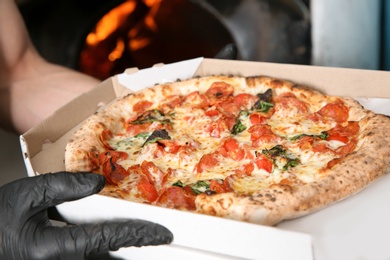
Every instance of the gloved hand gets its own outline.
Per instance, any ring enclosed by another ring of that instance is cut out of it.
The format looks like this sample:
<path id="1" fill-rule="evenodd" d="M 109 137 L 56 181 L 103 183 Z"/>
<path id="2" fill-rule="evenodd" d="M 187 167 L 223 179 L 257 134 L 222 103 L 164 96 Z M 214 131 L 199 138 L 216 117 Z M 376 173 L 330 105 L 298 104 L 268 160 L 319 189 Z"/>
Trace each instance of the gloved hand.
<path id="1" fill-rule="evenodd" d="M 117 250 L 122 247 L 167 244 L 173 240 L 173 235 L 169 230 L 160 225 L 141 220 L 133 220 L 109 222 L 74 226 L 53 226 L 49 220 L 47 213 L 48 208 L 66 201 L 75 200 L 98 192 L 104 187 L 104 176 L 88 173 L 76 174 L 61 172 L 52 174 L 46 174 L 34 177 L 28 177 L 20 179 L 0 187 L 0 259 L 84 259 L 89 256 L 98 255 Z"/>

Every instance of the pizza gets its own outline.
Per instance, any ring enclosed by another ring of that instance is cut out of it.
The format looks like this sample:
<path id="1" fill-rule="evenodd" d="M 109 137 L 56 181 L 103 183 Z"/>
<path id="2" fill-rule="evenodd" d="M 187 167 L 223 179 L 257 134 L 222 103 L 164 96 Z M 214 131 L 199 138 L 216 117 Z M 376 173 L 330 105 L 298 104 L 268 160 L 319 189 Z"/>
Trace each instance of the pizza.
<path id="1" fill-rule="evenodd" d="M 254 76 L 250 77 L 219 75 L 213 76 L 195 77 L 191 79 L 156 85 L 118 98 L 84 121 L 67 142 L 65 153 L 65 169 L 70 172 L 92 172 L 106 176 L 106 185 L 100 194 L 130 201 L 266 225 L 274 225 L 282 220 L 299 217 L 321 209 L 361 191 L 370 183 L 390 171 L 390 118 L 365 109 L 353 98 L 326 95 L 314 89 L 287 81 L 265 76 Z"/>

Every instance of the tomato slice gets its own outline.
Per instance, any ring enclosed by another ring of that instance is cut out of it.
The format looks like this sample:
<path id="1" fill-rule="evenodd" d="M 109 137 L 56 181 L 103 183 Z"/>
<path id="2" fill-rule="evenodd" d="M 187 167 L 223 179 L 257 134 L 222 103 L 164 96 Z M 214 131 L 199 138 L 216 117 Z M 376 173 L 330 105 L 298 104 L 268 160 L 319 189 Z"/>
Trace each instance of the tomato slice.
<path id="1" fill-rule="evenodd" d="M 327 104 L 318 111 L 318 114 L 325 117 L 329 117 L 333 119 L 337 122 L 342 123 L 340 122 L 345 122 L 348 120 L 349 114 L 349 109 L 345 106 L 341 104 L 332 103 L 328 103 L 330 104 Z"/>
<path id="2" fill-rule="evenodd" d="M 100 165 L 101 165 L 107 161 L 110 160 L 113 162 L 116 162 L 121 159 L 127 159 L 128 155 L 126 152 L 111 150 L 108 151 L 100 153 L 98 158 Z"/>
<path id="3" fill-rule="evenodd" d="M 263 123 L 266 118 L 262 115 L 258 113 L 254 113 L 250 115 L 250 121 L 252 125 L 255 125 Z"/>
<path id="4" fill-rule="evenodd" d="M 180 107 L 182 103 L 182 96 L 178 95 L 171 95 L 167 97 L 166 98 L 166 99 L 161 102 L 160 108 L 164 111 L 170 111 L 176 107 Z"/>
<path id="5" fill-rule="evenodd" d="M 290 109 L 295 108 L 299 114 L 303 115 L 308 113 L 308 107 L 306 103 L 298 99 L 293 93 L 289 92 L 288 93 L 284 93 L 276 97 L 276 104 L 284 108 Z"/>
<path id="6" fill-rule="evenodd" d="M 244 149 L 240 148 L 239 144 L 237 140 L 233 138 L 230 138 L 224 141 L 226 142 L 223 143 L 223 147 L 226 151 L 226 156 L 236 161 L 238 161 L 242 160 L 245 156 L 245 154 L 246 154 Z"/>
<path id="7" fill-rule="evenodd" d="M 258 98 L 255 96 L 251 94 L 245 93 L 240 93 L 234 97 L 233 102 L 239 106 L 241 108 L 246 109 L 250 109 L 256 102 Z"/>
<path id="8" fill-rule="evenodd" d="M 149 131 L 149 127 L 153 124 L 148 122 L 149 123 L 139 124 L 128 124 L 126 128 L 127 133 L 132 136 L 136 136 L 136 135 L 144 132 L 148 132 Z"/>
<path id="9" fill-rule="evenodd" d="M 149 181 L 146 177 L 143 177 L 138 184 L 138 189 L 141 193 L 142 197 L 144 198 L 151 203 L 157 200 L 158 196 L 158 193 L 154 185 L 151 183 Z"/>
<path id="10" fill-rule="evenodd" d="M 205 115 L 210 117 L 217 116 L 221 114 L 219 111 L 214 108 L 210 109 L 209 109 L 205 111 Z"/>
<path id="11" fill-rule="evenodd" d="M 273 133 L 270 126 L 269 125 L 257 124 L 259 125 L 254 125 L 249 128 L 248 131 L 251 135 L 252 146 L 257 147 L 261 145 L 262 143 L 267 142 L 272 142 L 276 141 L 280 138 L 279 137 Z"/>
<path id="12" fill-rule="evenodd" d="M 225 98 L 227 99 L 222 102 L 221 102 L 217 105 L 217 109 L 222 113 L 228 116 L 237 117 L 239 114 L 241 110 L 238 104 L 233 103 L 233 98 Z"/>
<path id="13" fill-rule="evenodd" d="M 198 173 L 200 173 L 207 169 L 209 169 L 215 167 L 219 162 L 216 155 L 214 154 L 206 154 L 204 155 L 203 155 L 199 162 L 195 167 L 196 167 Z"/>
<path id="14" fill-rule="evenodd" d="M 210 87 L 205 93 L 206 97 L 208 98 L 210 105 L 214 105 L 225 100 L 227 98 L 234 93 L 234 89 L 233 86 L 225 82 L 214 82 Z"/>
<path id="15" fill-rule="evenodd" d="M 259 169 L 262 169 L 268 172 L 268 173 L 272 172 L 273 166 L 273 162 L 269 159 L 265 157 L 261 156 L 257 158 L 256 157 L 255 163 Z"/>
<path id="16" fill-rule="evenodd" d="M 183 104 L 188 104 L 193 107 L 196 108 L 204 108 L 208 106 L 209 104 L 207 99 L 205 95 L 204 94 L 200 94 L 199 91 L 195 91 L 190 93 L 186 96 L 185 96 L 183 100 Z"/>
<path id="17" fill-rule="evenodd" d="M 108 149 L 113 150 L 113 148 L 111 147 L 107 141 L 111 139 L 112 137 L 113 139 L 113 135 L 111 131 L 109 130 L 103 130 L 101 134 L 100 135 L 100 140 L 104 147 Z"/>
<path id="18" fill-rule="evenodd" d="M 339 134 L 340 135 L 346 136 L 350 136 L 350 137 L 359 133 L 360 128 L 359 123 L 354 121 L 350 121 L 346 126 L 343 126 L 339 124 L 337 125 L 333 128 L 327 131 L 329 135 Z"/>
<path id="19" fill-rule="evenodd" d="M 152 102 L 143 100 L 144 101 L 140 101 L 135 104 L 134 103 L 133 110 L 134 112 L 138 113 L 142 113 L 151 107 L 153 104 Z"/>
<path id="20" fill-rule="evenodd" d="M 342 156 L 345 156 L 353 152 L 355 149 L 357 145 L 357 139 L 354 138 L 344 146 L 339 147 L 336 151 L 336 152 Z"/>
<path id="21" fill-rule="evenodd" d="M 216 180 L 211 180 L 210 183 L 209 189 L 216 192 L 217 193 L 225 193 L 229 191 L 225 186 L 224 183 L 220 183 Z"/>
<path id="22" fill-rule="evenodd" d="M 228 139 L 224 141 L 223 146 L 227 151 L 231 151 L 239 148 L 239 144 L 237 140 L 233 138 L 228 138 Z"/>
<path id="23" fill-rule="evenodd" d="M 329 135 L 327 138 L 328 141 L 333 141 L 331 140 L 339 141 L 345 143 L 349 142 L 348 141 L 348 137 L 346 136 L 341 135 L 336 133 L 336 134 Z"/>
<path id="24" fill-rule="evenodd" d="M 195 210 L 196 208 L 195 204 L 195 200 L 196 196 L 192 195 L 188 195 L 186 191 L 182 188 L 177 186 L 174 186 L 167 188 L 160 196 L 157 201 L 157 205 L 161 205 L 172 208 L 180 209 Z"/>
<path id="25" fill-rule="evenodd" d="M 106 180 L 109 184 L 118 185 L 120 184 L 123 179 L 129 175 L 129 172 L 125 170 L 122 166 L 113 161 L 112 158 L 106 161 L 105 161 L 102 168 L 103 174 L 104 175 Z"/>

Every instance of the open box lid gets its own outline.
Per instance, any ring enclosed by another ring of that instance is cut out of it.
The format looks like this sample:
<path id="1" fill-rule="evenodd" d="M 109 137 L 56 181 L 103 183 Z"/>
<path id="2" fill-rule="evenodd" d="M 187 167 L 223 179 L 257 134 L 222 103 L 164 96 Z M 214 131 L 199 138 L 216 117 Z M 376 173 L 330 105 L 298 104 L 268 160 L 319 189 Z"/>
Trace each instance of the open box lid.
<path id="1" fill-rule="evenodd" d="M 97 111 L 99 107 L 130 91 L 134 91 L 160 83 L 190 78 L 196 76 L 226 74 L 249 76 L 258 75 L 265 75 L 290 80 L 303 85 L 313 86 L 322 92 L 334 95 L 362 97 L 371 97 L 385 99 L 390 98 L 390 73 L 375 71 L 331 68 L 239 61 L 232 61 L 199 58 L 166 65 L 159 65 L 143 70 L 131 69 L 108 79 L 91 91 L 77 98 L 57 111 L 50 117 L 20 137 L 28 175 L 32 176 L 42 173 L 60 171 L 64 170 L 64 148 L 69 137 L 87 117 Z M 302 232 L 298 229 L 289 228 L 268 227 L 202 215 L 129 202 L 98 195 L 94 195 L 77 201 L 65 203 L 56 208 L 66 221 L 75 223 L 120 217 L 135 217 L 162 223 L 174 233 L 175 239 L 172 245 L 148 251 L 165 250 L 170 254 L 179 248 L 187 253 L 194 253 L 226 259 L 226 257 L 254 259 L 311 259 L 313 255 L 311 229 Z M 134 253 L 135 249 L 129 248 L 122 251 Z M 321 251 L 315 256 L 320 260 Z"/>

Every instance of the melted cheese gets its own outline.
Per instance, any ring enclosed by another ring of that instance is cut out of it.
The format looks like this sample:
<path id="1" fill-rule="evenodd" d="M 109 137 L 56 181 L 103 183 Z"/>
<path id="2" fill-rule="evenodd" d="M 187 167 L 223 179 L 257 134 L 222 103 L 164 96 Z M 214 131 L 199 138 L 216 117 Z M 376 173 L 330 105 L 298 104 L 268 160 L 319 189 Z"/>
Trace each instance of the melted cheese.
<path id="1" fill-rule="evenodd" d="M 336 122 L 311 121 L 304 116 L 293 116 L 295 111 L 280 109 L 264 122 L 270 126 L 273 133 L 281 137 L 277 142 L 265 143 L 258 147 L 252 147 L 251 134 L 247 131 L 250 127 L 251 123 L 248 115 L 240 115 L 239 119 L 246 128 L 243 132 L 233 135 L 228 131 L 222 132 L 220 138 L 211 137 L 209 128 L 215 118 L 204 115 L 204 110 L 187 105 L 175 109 L 171 116 L 172 128 L 168 131 L 171 139 L 180 145 L 188 145 L 194 149 L 188 153 L 169 153 L 159 154 L 156 143 L 144 145 L 146 138 L 129 136 L 124 132 L 117 135 L 108 142 L 114 149 L 128 153 L 128 159 L 117 162 L 126 169 L 135 164 L 140 164 L 144 161 L 151 161 L 164 173 L 171 169 L 175 169 L 169 178 L 168 183 L 172 184 L 179 181 L 185 184 L 190 184 L 202 180 L 224 179 L 234 174 L 245 165 L 253 163 L 254 168 L 250 175 L 231 179 L 231 186 L 238 194 L 250 194 L 258 190 L 266 188 L 273 184 L 277 184 L 285 179 L 298 180 L 305 183 L 315 181 L 319 176 L 318 172 L 327 166 L 328 162 L 336 158 L 336 154 L 331 152 L 314 152 L 310 150 L 301 150 L 296 142 L 290 140 L 294 137 L 302 134 L 309 135 L 317 135 L 334 127 Z M 227 157 L 219 156 L 217 165 L 200 173 L 196 172 L 196 167 L 203 155 L 213 153 L 222 145 L 222 140 L 227 137 L 234 137 L 250 156 L 238 161 L 233 160 Z M 256 155 L 262 154 L 265 149 L 271 149 L 279 144 L 285 151 L 284 156 L 279 155 L 272 158 L 273 166 L 272 172 L 268 172 L 263 169 L 259 169 L 254 162 Z M 346 144 L 336 141 L 321 141 L 334 150 Z M 160 183 L 161 175 L 156 172 L 152 172 L 154 178 Z M 297 165 L 286 166 L 289 160 L 296 160 Z M 131 190 L 131 185 L 135 180 L 129 179 L 126 184 Z"/>

